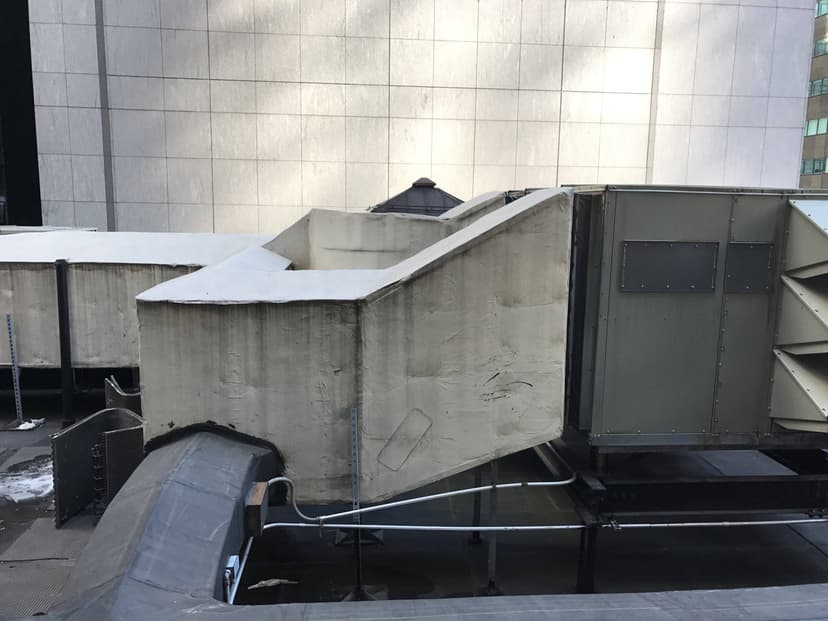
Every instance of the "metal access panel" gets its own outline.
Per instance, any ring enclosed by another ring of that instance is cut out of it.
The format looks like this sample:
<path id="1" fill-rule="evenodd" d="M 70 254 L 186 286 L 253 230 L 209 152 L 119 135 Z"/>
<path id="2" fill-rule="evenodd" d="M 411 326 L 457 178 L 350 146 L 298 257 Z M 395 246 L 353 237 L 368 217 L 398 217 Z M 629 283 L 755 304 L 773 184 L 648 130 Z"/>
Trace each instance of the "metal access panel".
<path id="1" fill-rule="evenodd" d="M 580 407 L 579 419 L 591 445 L 612 450 L 683 447 L 759 446 L 772 430 L 767 416 L 778 289 L 778 268 L 773 258 L 783 239 L 788 195 L 723 189 L 636 187 L 603 188 L 601 229 L 590 242 L 601 247 L 599 274 L 589 273 L 585 277 L 599 280 L 599 294 L 585 314 L 599 317 L 594 338 L 584 335 L 585 359 L 594 359 L 593 368 L 581 368 Z"/>
<path id="2" fill-rule="evenodd" d="M 727 259 L 725 283 L 725 293 L 763 293 L 769 291 L 773 285 L 773 281 L 775 274 L 775 244 L 766 242 L 729 242 L 727 249 Z"/>
<path id="3" fill-rule="evenodd" d="M 620 289 L 626 292 L 644 292 L 700 293 L 713 291 L 715 286 L 718 251 L 718 242 L 684 241 L 629 241 L 625 240 L 622 245 Z"/>

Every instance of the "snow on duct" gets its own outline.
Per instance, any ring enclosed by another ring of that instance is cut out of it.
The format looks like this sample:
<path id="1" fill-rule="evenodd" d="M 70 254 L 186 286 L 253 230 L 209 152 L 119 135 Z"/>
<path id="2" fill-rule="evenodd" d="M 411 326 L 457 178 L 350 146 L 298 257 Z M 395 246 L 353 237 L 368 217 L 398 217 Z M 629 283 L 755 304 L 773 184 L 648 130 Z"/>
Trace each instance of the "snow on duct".
<path id="1" fill-rule="evenodd" d="M 73 367 L 138 367 L 138 330 L 134 297 L 140 292 L 162 282 L 224 259 L 247 247 L 260 246 L 273 236 L 157 233 L 66 231 L 26 233 L 4 236 L 0 245 L 0 318 L 12 312 L 16 331 L 19 365 L 25 367 L 60 367 L 55 260 L 64 259 L 68 262 L 69 315 Z M 10 365 L 10 356 L 8 347 L 0 347 L 0 366 Z"/>
<path id="2" fill-rule="evenodd" d="M 143 404 L 149 438 L 179 427 L 210 420 L 272 442 L 283 452 L 288 476 L 296 480 L 298 500 L 310 503 L 342 502 L 351 498 L 350 412 L 359 409 L 362 501 L 370 502 L 389 497 L 561 435 L 563 412 L 564 366 L 570 242 L 571 194 L 563 189 L 539 190 L 503 207 L 503 196 L 459 207 L 440 218 L 312 212 L 268 244 L 300 267 L 330 267 L 335 257 L 343 269 L 271 270 L 258 250 L 162 284 L 138 296 Z M 381 257 L 394 256 L 394 264 L 365 270 L 366 254 L 381 266 Z M 419 250 L 417 244 L 437 233 L 445 235 Z M 373 248 L 364 252 L 353 242 L 355 235 Z M 366 232 L 386 232 L 372 239 Z"/>

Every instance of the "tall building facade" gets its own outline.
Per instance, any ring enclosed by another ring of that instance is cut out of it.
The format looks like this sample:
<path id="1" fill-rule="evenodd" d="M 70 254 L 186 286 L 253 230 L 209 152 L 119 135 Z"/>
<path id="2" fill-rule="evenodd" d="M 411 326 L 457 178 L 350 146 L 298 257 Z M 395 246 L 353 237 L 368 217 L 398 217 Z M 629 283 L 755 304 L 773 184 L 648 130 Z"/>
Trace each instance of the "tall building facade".
<path id="1" fill-rule="evenodd" d="M 278 231 L 312 207 L 363 209 L 405 189 L 418 177 L 431 177 L 443 189 L 464 199 L 486 190 L 579 183 L 644 183 L 794 186 L 798 184 L 814 19 L 813 0 L 334 0 L 28 0 L 42 206 L 46 224 L 97 226 L 109 230 Z"/>
<path id="2" fill-rule="evenodd" d="M 826 161 L 828 157 L 828 144 L 825 139 L 828 132 L 828 1 L 818 0 L 816 4 L 811 69 L 806 114 L 801 167 L 800 188 L 828 188 Z"/>

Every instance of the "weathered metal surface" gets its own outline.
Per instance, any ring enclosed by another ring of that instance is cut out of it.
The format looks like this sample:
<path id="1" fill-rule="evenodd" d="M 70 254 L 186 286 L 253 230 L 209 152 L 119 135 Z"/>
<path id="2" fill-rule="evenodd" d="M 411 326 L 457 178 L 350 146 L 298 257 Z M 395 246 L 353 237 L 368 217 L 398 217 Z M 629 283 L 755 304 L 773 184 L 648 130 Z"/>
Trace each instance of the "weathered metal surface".
<path id="1" fill-rule="evenodd" d="M 804 431 L 828 431 L 828 357 L 823 355 L 809 356 L 797 356 L 788 354 L 780 350 L 775 350 L 776 362 L 774 367 L 773 386 L 770 414 L 776 423 L 788 429 Z"/>
<path id="2" fill-rule="evenodd" d="M 779 261 L 774 261 L 772 267 L 772 287 L 763 295 L 732 295 L 725 291 L 720 316 L 720 333 L 716 380 L 718 385 L 711 417 L 712 441 L 723 434 L 738 433 L 751 434 L 765 440 L 772 440 L 763 435 L 771 431 L 766 415 L 770 397 L 770 382 L 772 363 L 772 350 L 778 305 L 779 286 L 778 281 Z M 730 242 L 757 242 L 773 243 L 775 255 L 785 245 L 785 222 L 789 208 L 785 196 L 769 194 L 765 196 L 736 196 L 733 203 L 729 234 Z"/>
<path id="3" fill-rule="evenodd" d="M 780 311 L 776 341 L 777 346 L 789 353 L 797 354 L 828 353 L 828 286 L 822 279 L 798 280 L 783 275 L 782 279 Z"/>
<path id="4" fill-rule="evenodd" d="M 105 457 L 109 457 L 105 468 L 107 483 L 114 489 L 123 483 L 140 460 L 143 446 L 143 425 L 141 419 L 133 413 L 124 409 L 105 409 L 89 416 L 52 436 L 52 449 L 55 496 L 55 522 L 58 527 L 71 517 L 88 506 L 94 497 L 95 462 L 92 449 L 103 438 Z M 110 432 L 118 432 L 111 438 L 107 437 Z"/>
<path id="5" fill-rule="evenodd" d="M 123 429 L 114 429 L 102 433 L 104 443 L 105 469 L 104 473 L 105 479 L 104 502 L 109 504 L 144 457 L 143 430 L 141 426 L 134 426 Z"/>
<path id="6" fill-rule="evenodd" d="M 828 316 L 828 281 L 826 277 L 828 254 L 828 200 L 794 200 L 791 205 L 787 226 L 786 274 L 782 279 L 779 320 L 777 328 L 772 397 L 769 410 L 771 418 L 778 428 L 799 431 L 828 433 Z"/>
<path id="7" fill-rule="evenodd" d="M 104 392 L 106 407 L 111 408 L 124 408 L 129 410 L 141 416 L 141 395 L 139 390 L 128 392 L 122 388 L 113 375 L 104 379 Z"/>
<path id="8" fill-rule="evenodd" d="M 828 200 L 802 200 L 791 200 L 792 207 L 788 224 L 789 239 L 797 243 L 787 243 L 785 266 L 787 274 L 797 277 L 809 277 L 825 274 L 828 270 Z"/>
<path id="9" fill-rule="evenodd" d="M 715 190 L 652 188 L 610 188 L 592 193 L 604 197 L 591 232 L 589 266 L 574 278 L 587 278 L 587 287 L 598 291 L 585 299 L 585 316 L 584 328 L 578 424 L 593 445 L 640 449 L 649 446 L 717 446 L 725 436 L 738 446 L 757 446 L 773 431 L 767 415 L 778 287 L 765 285 L 776 280 L 778 266 L 768 259 L 771 247 L 780 249 L 788 203 L 784 194 Z M 758 282 L 764 295 L 729 295 L 725 253 L 733 251 L 729 266 L 741 290 Z M 712 248 L 717 244 L 719 250 L 714 271 Z"/>

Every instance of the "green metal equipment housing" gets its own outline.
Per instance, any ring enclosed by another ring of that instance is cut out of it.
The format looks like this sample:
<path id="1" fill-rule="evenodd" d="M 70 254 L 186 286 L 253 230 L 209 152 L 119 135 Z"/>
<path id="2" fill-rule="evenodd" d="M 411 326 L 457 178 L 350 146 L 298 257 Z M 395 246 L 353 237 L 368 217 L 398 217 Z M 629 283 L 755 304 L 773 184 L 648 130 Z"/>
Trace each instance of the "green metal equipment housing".
<path id="1" fill-rule="evenodd" d="M 567 377 L 567 437 L 584 440 L 600 452 L 728 448 L 828 448 L 826 413 L 828 406 L 828 325 L 819 322 L 828 314 L 828 194 L 795 190 L 641 186 L 575 187 Z M 792 290 L 797 287 L 810 293 L 811 303 L 803 311 L 803 297 Z M 786 343 L 779 341 L 779 332 L 794 334 Z"/>

